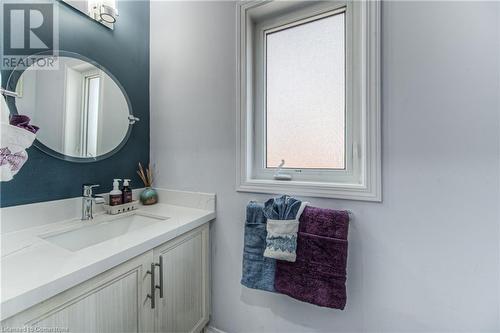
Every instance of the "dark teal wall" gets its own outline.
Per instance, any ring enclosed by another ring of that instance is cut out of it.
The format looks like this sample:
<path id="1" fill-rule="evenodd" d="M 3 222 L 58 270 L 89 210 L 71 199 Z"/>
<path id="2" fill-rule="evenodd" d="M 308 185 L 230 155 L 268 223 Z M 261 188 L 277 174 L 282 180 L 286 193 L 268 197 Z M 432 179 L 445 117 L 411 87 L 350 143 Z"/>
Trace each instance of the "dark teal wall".
<path id="1" fill-rule="evenodd" d="M 110 191 L 113 178 L 131 178 L 133 187 L 143 187 L 135 171 L 139 161 L 145 163 L 149 162 L 149 1 L 117 1 L 118 5 L 119 17 L 114 30 L 110 30 L 62 3 L 55 2 L 59 10 L 59 49 L 78 53 L 95 61 L 109 70 L 123 86 L 131 102 L 134 114 L 142 120 L 133 126 L 131 135 L 127 143 L 118 153 L 107 159 L 92 163 L 73 163 L 54 158 L 32 147 L 28 150 L 29 159 L 12 181 L 0 183 L 0 203 L 1 207 L 81 196 L 81 188 L 83 183 L 101 184 L 101 191 Z"/>

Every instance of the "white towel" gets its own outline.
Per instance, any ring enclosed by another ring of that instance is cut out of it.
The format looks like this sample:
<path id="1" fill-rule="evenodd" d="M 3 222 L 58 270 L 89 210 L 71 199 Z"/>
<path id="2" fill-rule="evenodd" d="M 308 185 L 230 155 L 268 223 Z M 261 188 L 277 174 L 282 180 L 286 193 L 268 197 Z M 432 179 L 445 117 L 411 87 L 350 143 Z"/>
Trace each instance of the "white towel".
<path id="1" fill-rule="evenodd" d="M 31 146 L 37 135 L 29 131 L 6 123 L 0 123 L 0 181 L 9 181 L 17 174 L 28 158 L 28 154 L 25 150 Z"/>
<path id="2" fill-rule="evenodd" d="M 276 220 L 268 219 L 266 228 L 267 232 L 266 243 L 266 248 L 264 252 L 264 256 L 267 257 L 291 262 L 295 262 L 296 258 L 297 235 L 299 226 L 299 220 L 302 213 L 308 203 L 302 202 L 294 220 Z"/>

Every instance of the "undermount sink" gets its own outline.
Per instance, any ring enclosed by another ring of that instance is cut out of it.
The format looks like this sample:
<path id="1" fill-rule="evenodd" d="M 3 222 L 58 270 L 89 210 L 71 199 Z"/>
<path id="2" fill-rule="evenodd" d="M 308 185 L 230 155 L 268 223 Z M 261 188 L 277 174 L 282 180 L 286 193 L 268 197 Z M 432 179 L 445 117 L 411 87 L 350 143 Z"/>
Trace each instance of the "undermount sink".
<path id="1" fill-rule="evenodd" d="M 79 227 L 46 235 L 40 235 L 39 237 L 44 239 L 49 242 L 71 251 L 77 251 L 90 246 L 118 237 L 130 232 L 167 220 L 168 217 L 140 214 L 142 213 L 127 213 L 127 214 L 108 219 L 98 222 L 93 221 L 81 222 L 83 225 Z"/>

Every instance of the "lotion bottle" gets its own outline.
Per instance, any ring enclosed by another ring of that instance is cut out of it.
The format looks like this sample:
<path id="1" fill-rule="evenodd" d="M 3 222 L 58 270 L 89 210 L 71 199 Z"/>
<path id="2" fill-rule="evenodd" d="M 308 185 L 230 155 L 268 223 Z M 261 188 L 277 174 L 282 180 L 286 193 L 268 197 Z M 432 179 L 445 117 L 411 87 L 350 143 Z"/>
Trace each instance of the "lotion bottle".
<path id="1" fill-rule="evenodd" d="M 130 179 L 124 179 L 123 181 L 122 194 L 122 198 L 123 198 L 122 202 L 123 204 L 132 202 L 132 191 L 129 185 L 130 181 Z"/>
<path id="2" fill-rule="evenodd" d="M 119 188 L 119 181 L 121 181 L 121 179 L 114 179 L 113 184 L 113 189 L 109 194 L 109 202 L 110 206 L 114 206 L 122 204 L 122 192 Z"/>

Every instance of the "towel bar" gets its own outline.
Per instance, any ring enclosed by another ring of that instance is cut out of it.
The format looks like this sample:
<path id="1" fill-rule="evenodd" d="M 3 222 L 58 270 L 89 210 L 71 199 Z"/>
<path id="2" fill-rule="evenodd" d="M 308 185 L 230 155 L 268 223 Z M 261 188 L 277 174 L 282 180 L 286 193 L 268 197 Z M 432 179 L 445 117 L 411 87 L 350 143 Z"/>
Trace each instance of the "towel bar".
<path id="1" fill-rule="evenodd" d="M 18 97 L 18 94 L 15 92 L 10 91 L 2 88 L 0 88 L 0 94 L 5 95 L 3 96 L 8 96 L 16 98 Z"/>
<path id="2" fill-rule="evenodd" d="M 341 210 L 346 211 L 348 214 L 350 219 L 354 216 L 354 212 L 348 209 L 338 209 Z"/>

